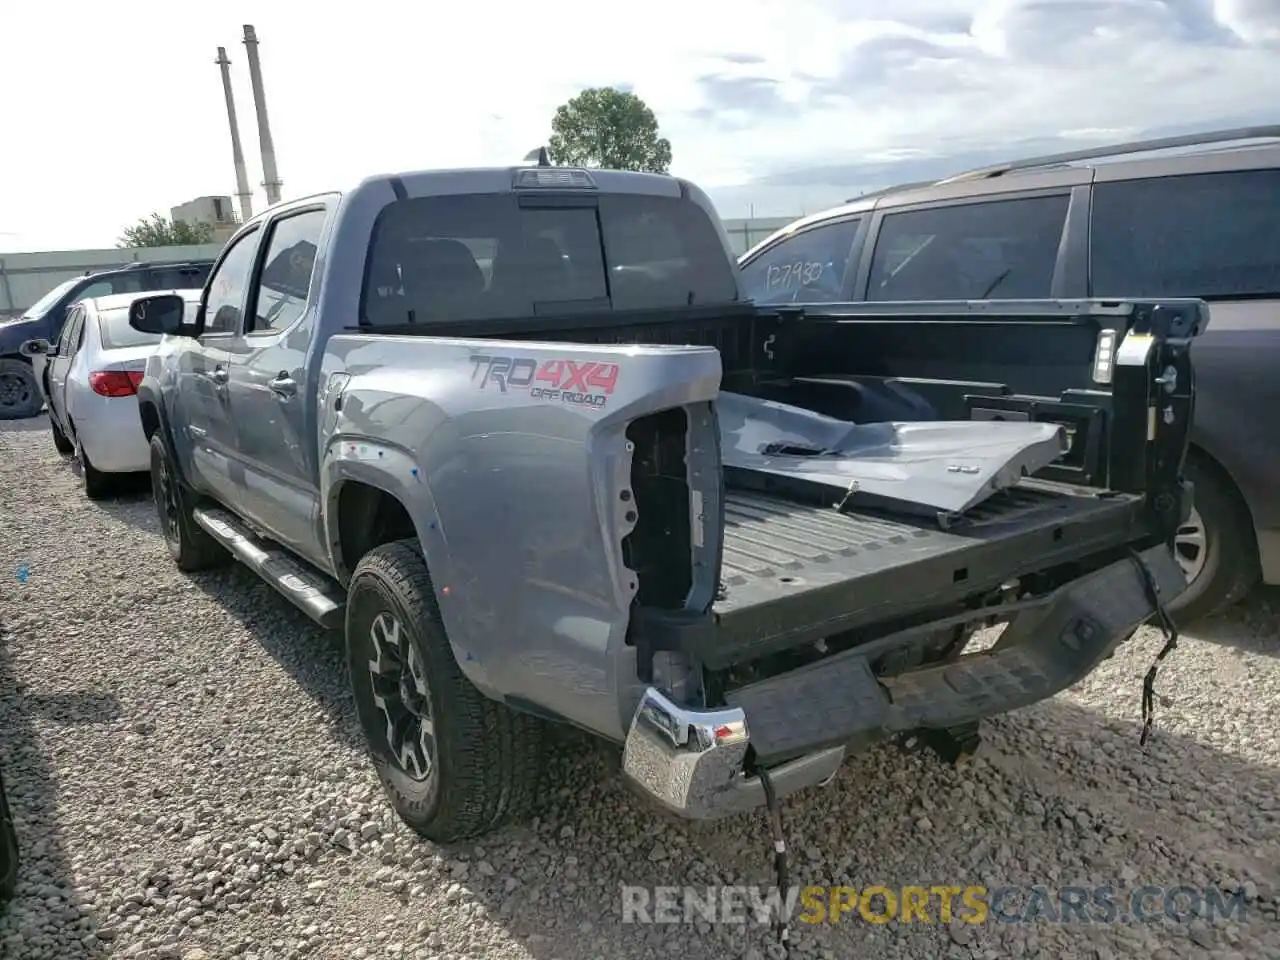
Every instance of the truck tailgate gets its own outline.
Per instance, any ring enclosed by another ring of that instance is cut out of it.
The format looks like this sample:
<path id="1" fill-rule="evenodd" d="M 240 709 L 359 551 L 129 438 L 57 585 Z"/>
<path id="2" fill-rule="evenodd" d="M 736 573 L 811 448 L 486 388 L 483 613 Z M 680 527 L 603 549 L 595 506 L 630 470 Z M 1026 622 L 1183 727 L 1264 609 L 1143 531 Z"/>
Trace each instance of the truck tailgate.
<path id="1" fill-rule="evenodd" d="M 1010 578 L 1125 544 L 1140 535 L 1141 498 L 1135 495 L 1099 495 L 1062 486 L 1028 481 L 997 494 L 943 529 L 933 520 L 808 504 L 767 493 L 728 490 L 722 575 L 723 591 L 714 608 L 718 628 L 695 641 L 693 653 L 710 668 L 724 667 L 842 631 L 933 609 L 1000 586 Z"/>

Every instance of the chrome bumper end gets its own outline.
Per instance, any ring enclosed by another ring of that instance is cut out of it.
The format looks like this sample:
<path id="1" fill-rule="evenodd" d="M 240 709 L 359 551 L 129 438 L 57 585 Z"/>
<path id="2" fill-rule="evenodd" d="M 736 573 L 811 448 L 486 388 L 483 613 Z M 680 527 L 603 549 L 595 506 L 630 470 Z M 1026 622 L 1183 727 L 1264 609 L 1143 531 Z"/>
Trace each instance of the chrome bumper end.
<path id="1" fill-rule="evenodd" d="M 685 708 L 651 686 L 641 698 L 626 738 L 623 753 L 623 772 L 628 781 L 668 810 L 689 819 L 713 819 L 753 809 L 765 803 L 764 789 L 758 777 L 745 776 L 742 769 L 750 742 L 744 711 L 739 708 L 706 710 Z M 769 769 L 769 775 L 776 794 L 780 797 L 804 788 L 830 782 L 844 759 L 844 746 L 820 750 Z"/>

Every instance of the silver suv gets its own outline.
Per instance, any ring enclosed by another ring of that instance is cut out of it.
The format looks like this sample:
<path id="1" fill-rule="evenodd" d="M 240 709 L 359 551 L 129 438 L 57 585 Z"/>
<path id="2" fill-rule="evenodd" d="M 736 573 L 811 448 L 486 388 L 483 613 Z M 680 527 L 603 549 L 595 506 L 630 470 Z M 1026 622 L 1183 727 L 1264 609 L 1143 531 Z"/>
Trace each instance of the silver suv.
<path id="1" fill-rule="evenodd" d="M 940 301 L 996 298 L 1199 297 L 1211 303 L 1212 323 L 1196 343 L 1197 408 L 1186 474 L 1196 485 L 1196 508 L 1177 540 L 1178 553 L 1192 584 L 1175 605 L 1184 622 L 1197 619 L 1241 598 L 1257 580 L 1280 584 L 1280 383 L 1275 374 L 1280 352 L 1280 125 L 1150 140 L 1006 163 L 923 184 L 881 191 L 791 223 L 741 257 L 745 291 L 760 304 L 860 301 Z M 1036 342 L 1020 341 L 987 360 L 982 380 L 1063 400 L 1055 384 L 1044 379 L 1044 357 L 1028 367 Z M 864 371 L 870 377 L 896 379 L 901 388 L 946 366 L 946 357 L 932 357 L 930 343 L 920 342 L 906 355 Z M 901 419 L 919 419 L 904 406 Z M 1041 376 L 1027 383 L 1032 368 Z"/>

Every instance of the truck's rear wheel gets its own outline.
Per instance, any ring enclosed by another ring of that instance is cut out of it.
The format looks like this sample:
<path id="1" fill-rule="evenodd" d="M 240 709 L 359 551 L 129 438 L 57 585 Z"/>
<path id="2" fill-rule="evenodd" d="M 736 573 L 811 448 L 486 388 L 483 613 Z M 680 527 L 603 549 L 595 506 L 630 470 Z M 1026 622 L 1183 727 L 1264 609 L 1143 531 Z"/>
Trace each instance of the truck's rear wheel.
<path id="1" fill-rule="evenodd" d="M 175 469 L 161 431 L 157 430 L 150 440 L 150 468 L 151 484 L 162 536 L 171 555 L 181 570 L 191 572 L 223 564 L 230 560 L 230 555 L 210 534 L 196 523 L 193 516 L 194 495 L 182 482 Z"/>
<path id="2" fill-rule="evenodd" d="M 524 813 L 532 802 L 541 770 L 541 723 L 482 696 L 463 675 L 453 655 L 438 610 L 434 591 L 418 540 L 403 540 L 374 548 L 359 561 L 349 585 L 346 626 L 348 659 L 357 709 L 376 771 L 395 810 L 415 831 L 436 842 L 450 842 L 479 836 Z"/>

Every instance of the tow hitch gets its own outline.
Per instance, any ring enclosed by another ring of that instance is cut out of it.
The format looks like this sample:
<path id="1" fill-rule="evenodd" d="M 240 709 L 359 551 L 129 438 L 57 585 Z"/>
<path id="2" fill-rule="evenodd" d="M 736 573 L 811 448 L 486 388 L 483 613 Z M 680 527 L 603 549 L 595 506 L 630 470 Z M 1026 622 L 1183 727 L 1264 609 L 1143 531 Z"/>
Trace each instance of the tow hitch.
<path id="1" fill-rule="evenodd" d="M 920 729 L 904 735 L 899 739 L 899 746 L 907 752 L 916 753 L 926 749 L 938 756 L 943 762 L 953 765 L 964 764 L 975 755 L 981 743 L 981 736 L 978 723 L 974 722 L 943 729 Z"/>

